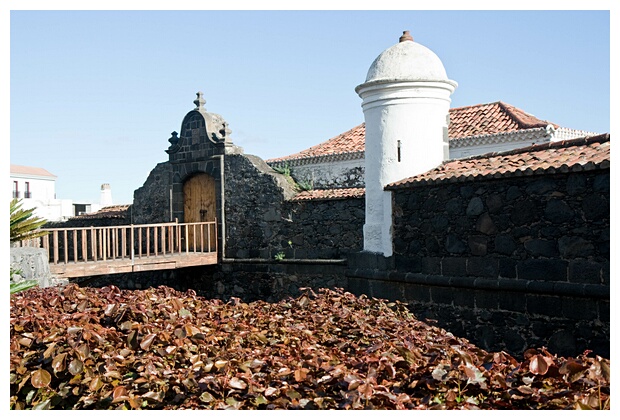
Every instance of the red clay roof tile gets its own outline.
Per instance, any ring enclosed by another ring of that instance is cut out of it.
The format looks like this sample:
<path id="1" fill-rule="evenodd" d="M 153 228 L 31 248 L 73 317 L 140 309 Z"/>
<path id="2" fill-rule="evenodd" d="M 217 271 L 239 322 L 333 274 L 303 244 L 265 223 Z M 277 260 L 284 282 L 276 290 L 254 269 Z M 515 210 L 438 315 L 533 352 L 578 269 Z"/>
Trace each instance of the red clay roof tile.
<path id="1" fill-rule="evenodd" d="M 450 109 L 450 122 L 448 130 L 449 139 L 453 140 L 472 136 L 504 133 L 533 128 L 544 127 L 551 125 L 558 129 L 559 125 L 539 119 L 511 105 L 499 101 L 493 103 L 476 105 Z M 363 123 L 348 131 L 317 145 L 292 155 L 267 160 L 268 164 L 314 157 L 333 156 L 348 153 L 363 152 L 365 148 L 365 124 Z"/>
<path id="2" fill-rule="evenodd" d="M 387 185 L 386 189 L 393 189 L 404 188 L 419 184 L 432 184 L 436 183 L 522 175 L 530 175 L 536 173 L 551 173 L 588 170 L 598 168 L 608 168 L 610 164 L 610 134 L 604 134 L 595 136 L 530 146 L 525 148 L 504 152 L 494 152 L 480 156 L 449 161 L 428 172 Z"/>
<path id="3" fill-rule="evenodd" d="M 304 191 L 296 195 L 291 201 L 325 200 L 330 200 L 350 198 L 356 198 L 363 197 L 365 192 L 365 188 L 339 188 L 337 189 L 332 189 L 316 190 Z"/>
<path id="4" fill-rule="evenodd" d="M 504 152 L 495 152 L 476 157 L 453 160 L 423 174 L 405 179 L 388 185 L 386 189 L 390 190 L 420 185 L 490 178 L 497 178 L 538 174 L 545 173 L 557 173 L 573 171 L 591 170 L 597 168 L 610 168 L 610 134 L 600 135 L 531 146 L 525 148 Z M 339 199 L 358 197 L 363 197 L 365 193 L 365 188 L 342 188 L 337 189 L 305 191 L 294 197 L 292 201 Z"/>
<path id="5" fill-rule="evenodd" d="M 465 137 L 503 133 L 534 128 L 541 128 L 551 125 L 556 128 L 560 127 L 558 125 L 535 117 L 514 106 L 513 106 L 500 101 L 492 103 L 450 109 L 450 122 L 448 130 L 449 139 L 457 139 Z"/>
<path id="6" fill-rule="evenodd" d="M 313 157 L 342 154 L 344 153 L 359 152 L 363 151 L 365 147 L 365 124 L 363 123 L 355 127 L 326 141 L 310 148 L 289 156 L 267 160 L 266 162 L 271 163 L 294 160 Z"/>
<path id="7" fill-rule="evenodd" d="M 127 211 L 130 205 L 114 205 L 104 207 L 97 211 L 92 213 L 88 213 L 77 216 L 70 218 L 71 220 L 96 219 L 108 219 L 123 218 L 127 216 Z"/>

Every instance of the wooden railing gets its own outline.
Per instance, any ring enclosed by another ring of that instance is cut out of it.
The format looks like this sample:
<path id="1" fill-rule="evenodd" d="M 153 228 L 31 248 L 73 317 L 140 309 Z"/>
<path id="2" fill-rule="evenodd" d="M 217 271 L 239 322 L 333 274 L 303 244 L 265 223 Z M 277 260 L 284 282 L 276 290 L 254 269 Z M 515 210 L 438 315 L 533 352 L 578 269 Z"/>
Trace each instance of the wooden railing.
<path id="1" fill-rule="evenodd" d="M 40 246 L 48 250 L 50 265 L 64 264 L 84 262 L 98 262 L 120 260 L 126 259 L 131 261 L 161 256 L 185 254 L 206 253 L 217 253 L 217 221 L 193 223 L 169 223 L 96 227 L 51 228 L 46 230 L 49 234 L 23 245 Z"/>

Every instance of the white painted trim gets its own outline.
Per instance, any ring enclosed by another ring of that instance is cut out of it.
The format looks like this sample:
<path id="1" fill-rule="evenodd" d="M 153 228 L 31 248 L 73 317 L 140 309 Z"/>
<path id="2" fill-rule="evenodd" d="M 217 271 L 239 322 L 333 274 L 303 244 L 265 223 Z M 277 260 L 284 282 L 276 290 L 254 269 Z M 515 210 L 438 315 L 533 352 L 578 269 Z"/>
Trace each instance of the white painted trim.
<path id="1" fill-rule="evenodd" d="M 512 132 L 501 133 L 480 135 L 454 139 L 450 139 L 450 148 L 455 149 L 485 145 L 496 144 L 501 144 L 517 142 L 530 141 L 540 142 L 543 139 L 550 142 L 553 134 L 548 127 L 541 127 L 537 128 L 520 130 Z"/>

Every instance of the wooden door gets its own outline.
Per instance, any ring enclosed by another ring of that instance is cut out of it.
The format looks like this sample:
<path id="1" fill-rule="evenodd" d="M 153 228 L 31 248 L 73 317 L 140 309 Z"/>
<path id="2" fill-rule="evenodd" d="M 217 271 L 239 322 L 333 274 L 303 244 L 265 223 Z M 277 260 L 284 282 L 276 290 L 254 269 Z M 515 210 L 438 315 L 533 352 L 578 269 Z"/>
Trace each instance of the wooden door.
<path id="1" fill-rule="evenodd" d="M 216 197 L 215 182 L 214 178 L 205 173 L 200 173 L 189 178 L 183 185 L 184 205 L 184 219 L 185 223 L 216 221 Z M 201 236 L 203 240 L 202 244 L 204 252 L 208 250 L 213 251 L 216 249 L 215 245 L 217 240 L 214 227 L 211 225 L 204 227 L 201 234 L 200 229 L 196 228 L 196 236 L 194 236 L 194 231 L 191 225 L 188 234 L 189 250 L 201 251 Z M 194 243 L 197 245 L 194 250 Z"/>

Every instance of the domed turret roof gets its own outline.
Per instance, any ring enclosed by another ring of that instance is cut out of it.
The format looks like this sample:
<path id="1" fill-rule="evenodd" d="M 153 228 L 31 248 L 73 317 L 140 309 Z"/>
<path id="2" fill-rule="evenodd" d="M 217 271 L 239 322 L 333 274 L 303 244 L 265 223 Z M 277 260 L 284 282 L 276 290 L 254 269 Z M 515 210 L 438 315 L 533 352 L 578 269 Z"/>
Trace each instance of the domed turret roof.
<path id="1" fill-rule="evenodd" d="M 371 65 L 367 75 L 365 84 L 372 82 L 413 81 L 449 81 L 444 67 L 438 56 L 432 51 L 426 47 L 418 43 L 414 42 L 408 31 L 404 31 L 399 43 L 387 49 L 378 56 Z"/>

